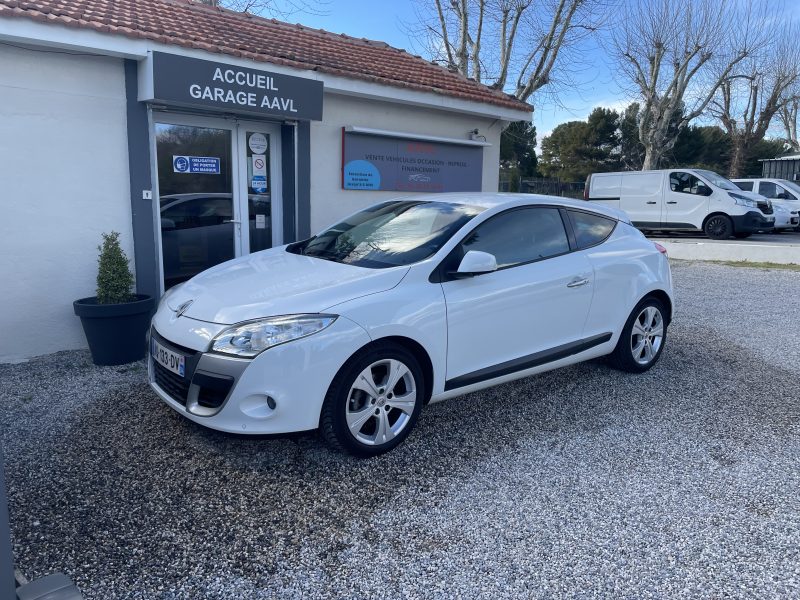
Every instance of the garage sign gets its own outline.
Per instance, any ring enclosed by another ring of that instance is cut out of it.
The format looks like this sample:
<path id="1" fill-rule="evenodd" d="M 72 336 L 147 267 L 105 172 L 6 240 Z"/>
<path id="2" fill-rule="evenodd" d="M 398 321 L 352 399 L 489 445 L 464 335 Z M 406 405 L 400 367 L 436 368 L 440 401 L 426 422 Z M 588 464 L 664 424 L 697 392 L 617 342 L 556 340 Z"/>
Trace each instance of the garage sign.
<path id="1" fill-rule="evenodd" d="M 159 52 L 154 52 L 143 68 L 151 70 L 147 79 L 151 84 L 151 89 L 143 89 L 143 96 L 140 100 L 190 107 L 200 107 L 228 113 L 243 113 L 265 116 L 279 116 L 292 119 L 311 120 L 322 120 L 323 84 L 319 81 L 256 69 Z"/>

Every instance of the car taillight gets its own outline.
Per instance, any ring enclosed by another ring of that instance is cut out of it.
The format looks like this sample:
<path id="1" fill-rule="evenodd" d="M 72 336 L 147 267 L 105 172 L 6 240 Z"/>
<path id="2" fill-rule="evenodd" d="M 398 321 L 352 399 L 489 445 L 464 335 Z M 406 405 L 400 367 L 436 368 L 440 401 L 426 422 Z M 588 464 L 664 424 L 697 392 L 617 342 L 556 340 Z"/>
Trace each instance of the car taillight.
<path id="1" fill-rule="evenodd" d="M 654 246 L 656 247 L 658 251 L 666 256 L 667 256 L 667 249 L 662 245 L 656 242 L 653 242 Z"/>

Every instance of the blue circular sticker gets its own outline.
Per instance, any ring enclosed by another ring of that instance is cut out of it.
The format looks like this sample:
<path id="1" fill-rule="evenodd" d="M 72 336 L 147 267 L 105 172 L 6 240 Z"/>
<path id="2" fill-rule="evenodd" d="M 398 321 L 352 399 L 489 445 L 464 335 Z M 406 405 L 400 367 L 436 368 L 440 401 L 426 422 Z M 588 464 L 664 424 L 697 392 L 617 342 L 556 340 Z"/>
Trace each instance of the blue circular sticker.
<path id="1" fill-rule="evenodd" d="M 380 172 L 376 166 L 370 162 L 365 160 L 355 160 L 346 164 L 344 168 L 344 189 L 351 189 L 379 190 L 381 182 Z"/>
<path id="2" fill-rule="evenodd" d="M 174 172 L 184 173 L 189 170 L 189 162 L 187 158 L 183 156 L 175 156 L 173 162 Z"/>

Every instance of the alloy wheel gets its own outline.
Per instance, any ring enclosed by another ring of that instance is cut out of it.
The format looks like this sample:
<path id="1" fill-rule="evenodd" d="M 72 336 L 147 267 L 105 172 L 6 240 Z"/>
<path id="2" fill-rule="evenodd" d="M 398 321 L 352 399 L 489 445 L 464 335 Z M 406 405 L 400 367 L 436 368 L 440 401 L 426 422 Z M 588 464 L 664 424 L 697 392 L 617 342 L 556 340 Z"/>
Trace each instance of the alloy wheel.
<path id="1" fill-rule="evenodd" d="M 408 366 L 396 359 L 383 359 L 372 363 L 357 376 L 350 389 L 346 407 L 346 422 L 352 436 L 360 442 L 369 445 L 380 445 L 390 442 L 410 423 L 418 398 L 416 381 Z"/>
<path id="2" fill-rule="evenodd" d="M 653 306 L 647 306 L 637 316 L 633 323 L 631 334 L 631 350 L 634 360 L 641 365 L 648 365 L 657 356 L 662 344 L 664 332 L 663 317 L 660 310 Z"/>

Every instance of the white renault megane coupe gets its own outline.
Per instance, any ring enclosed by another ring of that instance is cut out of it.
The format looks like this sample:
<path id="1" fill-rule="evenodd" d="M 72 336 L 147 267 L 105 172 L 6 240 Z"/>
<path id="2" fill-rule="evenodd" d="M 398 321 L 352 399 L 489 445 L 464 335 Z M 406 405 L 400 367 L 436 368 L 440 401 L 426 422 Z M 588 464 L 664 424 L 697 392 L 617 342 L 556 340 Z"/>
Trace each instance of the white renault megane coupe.
<path id="1" fill-rule="evenodd" d="M 620 211 L 595 204 L 544 196 L 461 193 L 406 198 L 381 203 L 354 214 L 309 239 L 224 262 L 165 293 L 150 329 L 149 381 L 152 387 L 170 407 L 197 423 L 223 431 L 254 434 L 283 433 L 318 428 L 331 447 L 364 457 L 393 449 L 409 435 L 425 404 L 607 354 L 613 367 L 641 373 L 654 365 L 663 351 L 673 310 L 671 273 L 664 248 L 646 239 Z"/>

